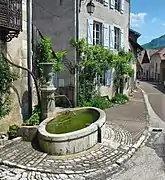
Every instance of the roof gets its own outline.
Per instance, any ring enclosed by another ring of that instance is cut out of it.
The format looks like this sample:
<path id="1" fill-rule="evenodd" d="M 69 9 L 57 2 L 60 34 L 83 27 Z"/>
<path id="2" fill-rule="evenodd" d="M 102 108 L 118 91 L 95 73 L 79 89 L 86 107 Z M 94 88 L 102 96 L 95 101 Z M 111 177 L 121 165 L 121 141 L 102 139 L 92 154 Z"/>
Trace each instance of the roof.
<path id="1" fill-rule="evenodd" d="M 158 50 L 153 54 L 152 53 L 152 57 L 153 55 L 158 54 L 159 55 L 161 60 L 165 60 L 165 47 L 163 47 Z"/>
<path id="2" fill-rule="evenodd" d="M 140 37 L 142 35 L 136 31 L 132 29 L 129 29 L 129 31 L 133 33 L 137 36 Z"/>
<path id="3" fill-rule="evenodd" d="M 146 63 L 150 63 L 151 56 L 158 50 L 147 49 L 143 49 L 145 50 L 141 51 L 141 55 L 138 57 L 140 64 Z"/>
<path id="4" fill-rule="evenodd" d="M 138 49 L 143 50 L 143 47 L 141 46 L 136 42 L 134 42 L 130 37 L 129 39 L 130 43 L 131 43 L 137 47 Z"/>

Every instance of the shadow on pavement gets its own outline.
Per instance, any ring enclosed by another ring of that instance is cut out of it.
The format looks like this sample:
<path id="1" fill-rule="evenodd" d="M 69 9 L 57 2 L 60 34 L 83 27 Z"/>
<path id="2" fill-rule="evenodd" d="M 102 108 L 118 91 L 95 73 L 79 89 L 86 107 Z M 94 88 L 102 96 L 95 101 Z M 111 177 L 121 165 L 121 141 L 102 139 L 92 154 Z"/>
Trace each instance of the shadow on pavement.
<path id="1" fill-rule="evenodd" d="M 148 144 L 147 142 L 147 146 L 150 147 L 155 150 L 155 151 L 159 158 L 160 157 L 163 161 L 165 165 L 165 134 L 163 133 L 161 133 L 159 137 L 156 139 L 154 139 L 154 142 Z"/>

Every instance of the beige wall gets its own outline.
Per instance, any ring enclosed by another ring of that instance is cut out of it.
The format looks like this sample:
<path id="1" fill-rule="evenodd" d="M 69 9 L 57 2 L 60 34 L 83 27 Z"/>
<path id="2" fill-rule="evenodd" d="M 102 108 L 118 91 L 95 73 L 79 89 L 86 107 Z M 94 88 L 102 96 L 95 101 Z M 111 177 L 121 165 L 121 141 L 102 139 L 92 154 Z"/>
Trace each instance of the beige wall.
<path id="1" fill-rule="evenodd" d="M 110 8 L 111 7 L 106 7 L 102 4 L 98 2 L 94 1 L 95 6 L 95 10 L 93 14 L 91 16 L 87 11 L 87 10 L 86 6 L 89 1 L 86 1 L 86 3 L 82 3 L 81 9 L 79 15 L 79 37 L 82 38 L 87 38 L 88 26 L 88 22 L 87 24 L 88 19 L 92 19 L 94 21 L 101 22 L 99 23 L 111 25 L 118 27 L 122 29 L 124 33 L 123 36 L 123 44 L 126 51 L 128 51 L 129 47 L 128 35 L 129 15 L 129 4 L 126 0 L 124 6 L 124 11 L 123 15 L 122 13 Z M 113 70 L 111 82 L 111 85 L 109 86 L 101 86 L 99 89 L 102 96 L 107 96 L 107 95 L 111 98 L 114 94 L 113 80 L 114 74 L 114 70 Z M 127 90 L 123 91 L 126 92 L 127 92 Z"/>
<path id="2" fill-rule="evenodd" d="M 11 89 L 12 109 L 12 110 L 9 115 L 4 118 L 5 119 L 0 120 L 0 132 L 3 132 L 7 130 L 9 125 L 16 124 L 20 124 L 22 121 L 23 116 L 26 116 L 28 112 L 28 108 L 27 87 L 27 73 L 18 68 L 12 67 L 13 71 L 17 72 L 19 76 L 19 79 L 13 83 L 13 88 Z M 11 42 L 5 43 L 4 48 L 7 54 L 7 57 L 16 64 L 26 67 L 27 67 L 27 38 L 26 19 L 26 0 L 23 0 L 23 31 L 19 34 L 18 38 L 14 38 Z"/>
<path id="3" fill-rule="evenodd" d="M 161 62 L 160 56 L 157 54 L 153 54 L 155 55 L 151 56 L 151 64 L 150 68 L 151 66 L 150 71 L 150 78 L 153 78 L 154 76 L 154 80 L 158 81 L 158 74 L 160 74 L 160 70 Z M 156 70 L 156 63 L 157 65 L 157 73 Z M 159 79 L 160 81 L 160 76 Z"/>

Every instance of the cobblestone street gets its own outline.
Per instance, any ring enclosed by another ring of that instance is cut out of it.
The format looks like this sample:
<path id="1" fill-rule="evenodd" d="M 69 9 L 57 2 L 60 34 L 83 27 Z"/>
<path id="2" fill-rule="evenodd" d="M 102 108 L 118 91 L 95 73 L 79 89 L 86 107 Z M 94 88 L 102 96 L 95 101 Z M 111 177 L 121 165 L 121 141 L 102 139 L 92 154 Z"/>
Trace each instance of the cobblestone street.
<path id="1" fill-rule="evenodd" d="M 9 180 L 11 179 L 16 180 L 33 180 L 37 179 L 39 180 L 72 179 L 89 180 L 98 179 L 102 180 L 106 179 L 114 174 L 119 171 L 123 171 L 125 168 L 119 164 L 120 159 L 126 156 L 138 139 L 142 134 L 146 128 L 147 124 L 146 111 L 142 95 L 139 89 L 135 95 L 127 104 L 114 107 L 106 110 L 107 117 L 106 128 L 106 132 L 104 136 L 103 142 L 84 152 L 72 155 L 62 156 L 52 156 L 42 152 L 29 142 L 22 141 L 21 138 L 17 138 L 14 143 L 10 143 L 6 145 L 0 149 L 0 179 Z M 132 155 L 128 156 L 131 157 Z"/>

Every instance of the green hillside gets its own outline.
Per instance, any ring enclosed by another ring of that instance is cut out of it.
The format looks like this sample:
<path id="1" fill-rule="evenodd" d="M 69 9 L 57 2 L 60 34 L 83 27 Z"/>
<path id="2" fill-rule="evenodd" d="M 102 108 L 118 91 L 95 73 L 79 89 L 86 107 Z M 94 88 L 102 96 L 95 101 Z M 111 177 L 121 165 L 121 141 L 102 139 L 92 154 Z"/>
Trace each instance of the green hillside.
<path id="1" fill-rule="evenodd" d="M 143 48 L 148 49 L 158 49 L 165 46 L 165 35 L 163 35 L 158 38 L 154 39 L 150 42 L 143 45 L 142 46 Z"/>

